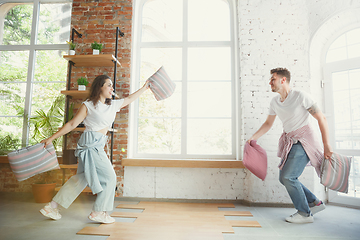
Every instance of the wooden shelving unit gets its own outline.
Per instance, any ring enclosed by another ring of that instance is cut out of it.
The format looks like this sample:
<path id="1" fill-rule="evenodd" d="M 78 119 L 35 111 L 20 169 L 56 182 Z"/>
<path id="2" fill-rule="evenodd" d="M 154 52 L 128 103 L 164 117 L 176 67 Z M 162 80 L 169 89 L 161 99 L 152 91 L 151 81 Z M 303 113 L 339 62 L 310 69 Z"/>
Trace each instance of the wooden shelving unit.
<path id="1" fill-rule="evenodd" d="M 66 96 L 71 96 L 72 98 L 79 99 L 85 99 L 89 94 L 89 90 L 82 91 L 74 90 L 63 90 L 62 92 L 61 90 L 61 94 L 68 95 Z"/>
<path id="2" fill-rule="evenodd" d="M 76 68 L 77 67 L 114 67 L 114 63 L 116 62 L 118 66 L 121 66 L 120 62 L 111 54 L 101 54 L 97 55 L 64 55 L 63 57 L 70 62 L 70 61 L 74 63 Z"/>

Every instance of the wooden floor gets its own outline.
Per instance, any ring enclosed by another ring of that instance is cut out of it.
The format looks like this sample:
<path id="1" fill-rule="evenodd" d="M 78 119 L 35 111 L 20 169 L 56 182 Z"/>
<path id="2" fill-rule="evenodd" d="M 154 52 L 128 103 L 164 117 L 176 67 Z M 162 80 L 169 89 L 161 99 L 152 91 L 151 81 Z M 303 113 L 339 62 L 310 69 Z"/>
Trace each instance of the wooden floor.
<path id="1" fill-rule="evenodd" d="M 121 204 L 116 208 L 125 209 L 142 209 L 142 213 L 136 212 L 120 212 L 115 211 L 111 216 L 125 218 L 137 218 L 133 223 L 117 222 L 110 224 L 103 224 L 98 227 L 86 227 L 77 233 L 80 234 L 109 236 L 106 240 L 138 240 L 223 240 L 222 233 L 234 233 L 233 227 L 261 227 L 257 221 L 244 221 L 226 220 L 224 216 L 253 216 L 249 211 L 220 211 L 219 208 L 234 208 L 234 204 L 218 204 L 196 203 L 181 203 L 159 202 L 141 202 L 137 205 L 131 204 Z"/>

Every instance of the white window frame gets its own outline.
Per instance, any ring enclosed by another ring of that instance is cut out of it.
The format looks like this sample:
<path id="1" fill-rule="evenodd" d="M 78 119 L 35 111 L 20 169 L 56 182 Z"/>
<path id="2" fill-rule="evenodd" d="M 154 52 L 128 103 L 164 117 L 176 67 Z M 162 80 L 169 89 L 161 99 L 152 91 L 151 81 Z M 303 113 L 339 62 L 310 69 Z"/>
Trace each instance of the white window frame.
<path id="1" fill-rule="evenodd" d="M 222 155 L 209 155 L 203 156 L 199 155 L 179 154 L 169 155 L 171 154 L 151 154 L 150 158 L 165 159 L 191 159 L 195 158 L 210 159 L 224 159 L 239 160 L 241 155 L 240 146 L 239 121 L 240 117 L 239 106 L 239 84 L 237 80 L 239 79 L 238 66 L 238 58 L 237 29 L 236 1 L 232 0 L 226 0 L 229 4 L 231 36 L 230 37 L 230 41 L 218 41 L 214 42 L 210 41 L 204 41 L 188 42 L 185 35 L 181 42 L 169 42 L 165 45 L 160 43 L 162 47 L 178 47 L 182 48 L 183 60 L 183 66 L 187 66 L 185 61 L 188 47 L 219 47 L 223 46 L 230 47 L 231 51 L 231 82 L 233 94 L 232 95 L 232 115 L 231 119 L 233 128 L 232 129 L 232 154 L 224 156 Z M 154 47 L 159 46 L 159 43 L 141 43 L 141 28 L 143 7 L 147 0 L 134 0 L 133 27 L 132 51 L 131 72 L 132 79 L 131 90 L 132 92 L 140 87 L 138 82 L 140 70 L 140 51 L 142 47 Z M 135 103 L 130 106 L 129 123 L 130 121 L 128 157 L 131 158 L 149 158 L 149 154 L 141 154 L 134 152 L 137 145 L 137 125 L 136 121 L 138 112 L 138 104 Z M 182 145 L 182 149 L 186 148 L 186 137 L 184 137 L 186 133 L 186 111 L 183 107 L 181 116 L 182 120 Z M 187 4 L 189 0 L 184 0 L 184 11 L 183 15 L 187 20 Z M 183 92 L 186 92 L 186 79 L 183 79 Z M 182 106 L 187 106 L 186 98 L 182 98 Z M 185 19 L 183 26 L 183 28 L 188 27 Z M 188 75 L 184 71 L 183 76 Z M 184 28 L 182 32 L 186 32 Z"/>
<path id="2" fill-rule="evenodd" d="M 1 3 L 0 6 L 4 4 L 14 4 L 14 6 L 24 3 L 29 4 L 33 3 L 33 9 L 30 45 L 0 45 L 0 51 L 29 51 L 28 71 L 27 75 L 26 88 L 26 92 L 25 101 L 23 122 L 22 141 L 22 146 L 27 146 L 29 142 L 29 131 L 30 131 L 28 122 L 31 113 L 32 91 L 34 80 L 35 65 L 36 55 L 36 51 L 45 50 L 68 50 L 69 48 L 68 44 L 36 44 L 40 11 L 40 3 L 72 3 L 71 0 L 8 0 L 8 1 Z M 9 8 L 3 12 L 0 10 L 0 31 L 3 31 L 4 25 L 4 19 L 7 13 L 11 8 Z M 23 82 L 12 82 L 15 83 L 25 83 Z M 70 31 L 69 34 L 70 37 Z"/>
<path id="3" fill-rule="evenodd" d="M 351 70 L 360 68 L 360 58 L 355 58 L 338 61 L 334 62 L 326 63 L 326 55 L 327 51 L 335 39 L 336 39 L 347 32 L 352 30 L 350 29 L 338 35 L 332 39 L 333 41 L 328 41 L 331 43 L 325 49 L 323 57 L 324 65 L 323 69 L 324 79 L 324 86 L 325 110 L 330 133 L 330 140 L 333 147 L 333 151 L 347 156 L 360 156 L 360 150 L 340 149 L 336 148 L 335 136 L 333 133 L 335 132 L 334 109 L 333 96 L 332 77 L 332 73 Z M 329 202 L 354 206 L 360 206 L 360 198 L 351 197 L 340 195 L 335 191 L 328 189 L 328 198 Z"/>

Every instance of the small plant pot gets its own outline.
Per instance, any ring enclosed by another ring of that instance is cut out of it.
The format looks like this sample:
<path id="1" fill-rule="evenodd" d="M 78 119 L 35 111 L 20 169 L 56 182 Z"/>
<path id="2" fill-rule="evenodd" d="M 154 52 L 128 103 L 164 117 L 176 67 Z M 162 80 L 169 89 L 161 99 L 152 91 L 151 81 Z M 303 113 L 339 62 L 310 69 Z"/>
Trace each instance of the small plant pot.
<path id="1" fill-rule="evenodd" d="M 69 55 L 75 55 L 75 50 L 69 50 Z"/>
<path id="2" fill-rule="evenodd" d="M 78 90 L 81 91 L 85 91 L 86 90 L 86 86 L 84 85 L 78 85 Z"/>
<path id="3" fill-rule="evenodd" d="M 52 183 L 48 184 L 33 184 L 32 186 L 32 190 L 34 198 L 36 203 L 46 203 L 51 202 L 52 199 L 55 194 L 55 191 L 56 183 Z"/>
<path id="4" fill-rule="evenodd" d="M 97 49 L 93 49 L 93 55 L 99 55 L 100 51 Z"/>

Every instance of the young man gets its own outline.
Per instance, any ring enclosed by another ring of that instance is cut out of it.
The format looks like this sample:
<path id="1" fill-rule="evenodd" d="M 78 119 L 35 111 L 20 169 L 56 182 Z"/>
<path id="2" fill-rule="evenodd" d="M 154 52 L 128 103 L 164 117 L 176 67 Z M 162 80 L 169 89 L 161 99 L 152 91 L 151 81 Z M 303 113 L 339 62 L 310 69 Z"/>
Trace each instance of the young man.
<path id="1" fill-rule="evenodd" d="M 332 149 L 329 143 L 328 125 L 325 117 L 321 111 L 310 97 L 303 92 L 296 90 L 290 89 L 290 72 L 285 68 L 278 68 L 270 70 L 271 78 L 269 83 L 273 92 L 279 93 L 279 95 L 274 97 L 270 104 L 269 114 L 266 120 L 259 129 L 248 141 L 256 140 L 269 131 L 278 115 L 283 124 L 283 133 L 279 139 L 278 156 L 282 158 L 279 166 L 280 170 L 279 180 L 285 186 L 297 212 L 286 219 L 287 222 L 296 223 L 312 223 L 314 220 L 312 215 L 326 208 L 324 203 L 320 200 L 298 180 L 308 162 L 313 166 L 319 176 L 321 162 L 324 157 L 328 159 L 332 154 Z M 322 136 L 323 147 L 315 140 L 314 133 L 309 124 L 311 114 L 317 120 Z"/>

